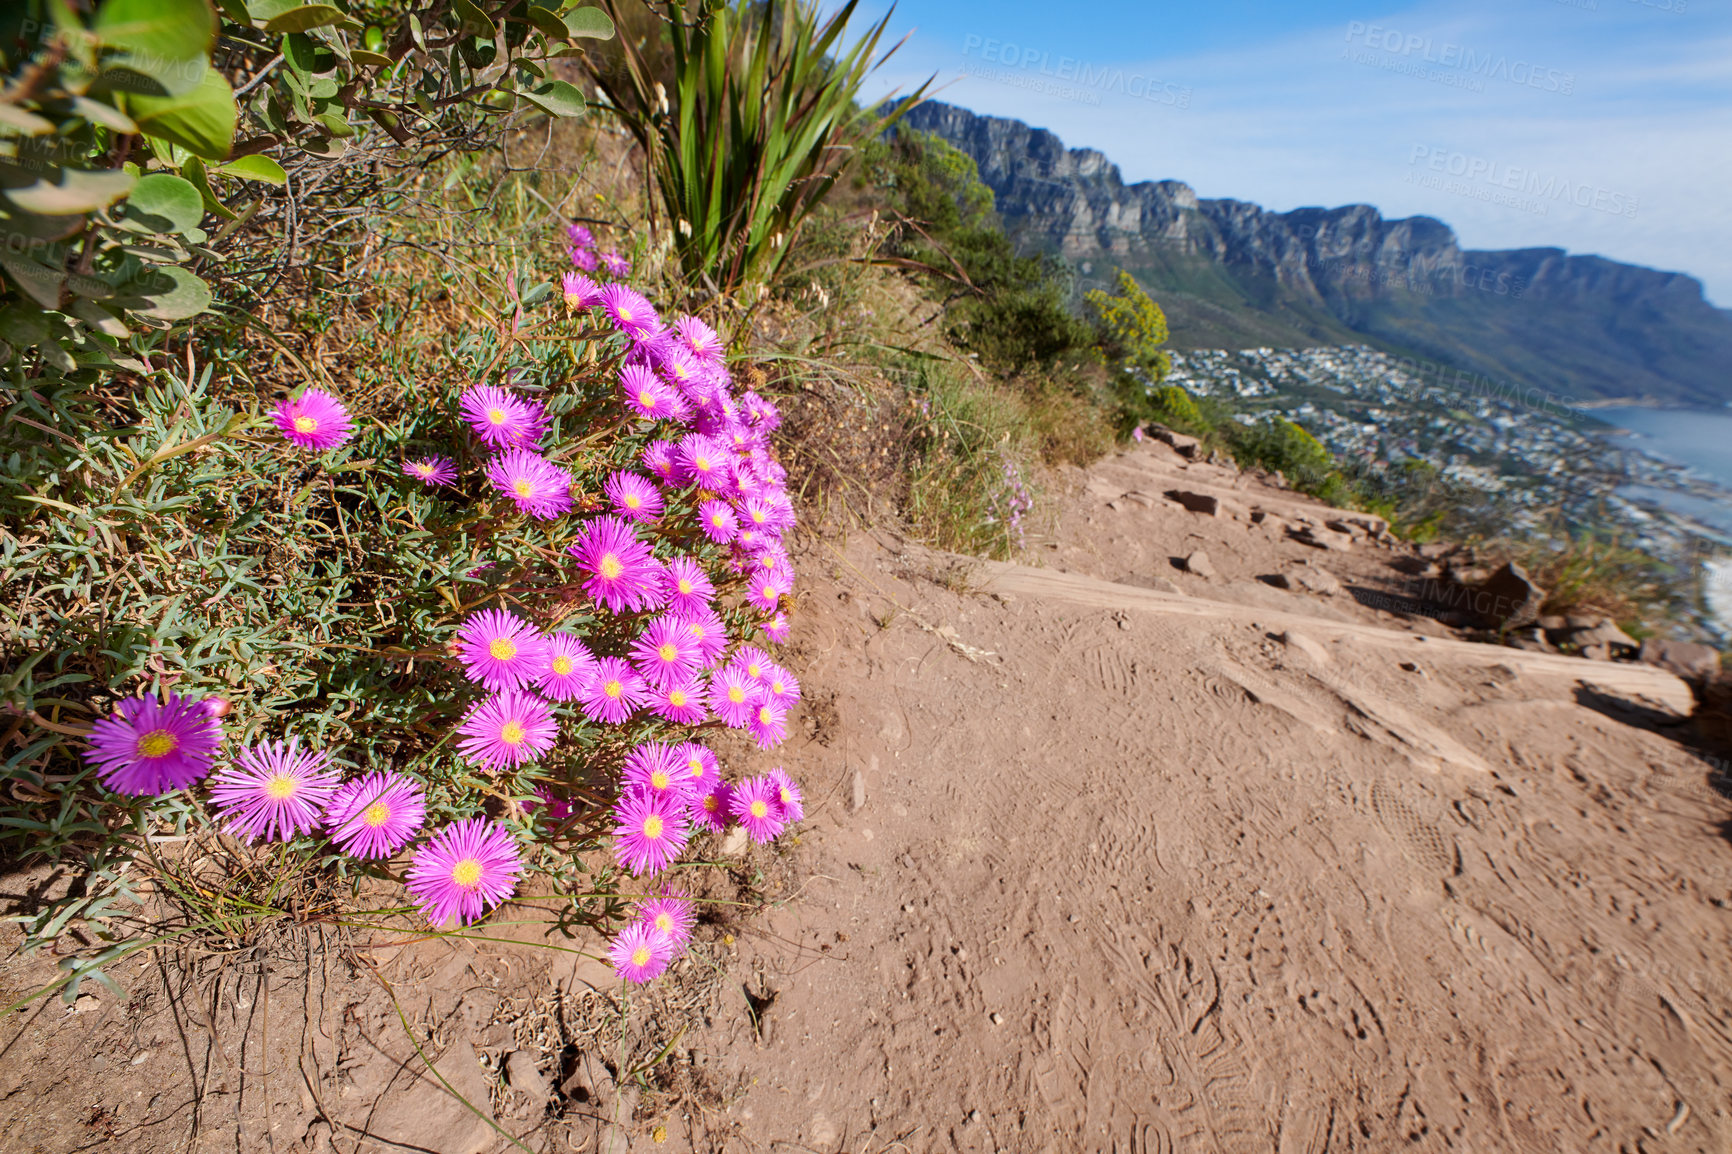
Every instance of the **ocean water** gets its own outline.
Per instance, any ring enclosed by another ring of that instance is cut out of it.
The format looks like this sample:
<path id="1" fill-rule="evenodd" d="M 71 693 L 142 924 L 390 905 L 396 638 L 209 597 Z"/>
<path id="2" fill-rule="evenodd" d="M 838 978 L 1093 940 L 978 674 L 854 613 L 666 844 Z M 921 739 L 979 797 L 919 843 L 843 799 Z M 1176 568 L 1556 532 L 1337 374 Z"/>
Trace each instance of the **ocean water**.
<path id="1" fill-rule="evenodd" d="M 1732 490 L 1732 409 L 1716 411 L 1651 409 L 1643 408 L 1609 408 L 1593 410 L 1592 415 L 1631 432 L 1636 435 L 1613 437 L 1615 441 L 1693 468 L 1722 486 Z"/>

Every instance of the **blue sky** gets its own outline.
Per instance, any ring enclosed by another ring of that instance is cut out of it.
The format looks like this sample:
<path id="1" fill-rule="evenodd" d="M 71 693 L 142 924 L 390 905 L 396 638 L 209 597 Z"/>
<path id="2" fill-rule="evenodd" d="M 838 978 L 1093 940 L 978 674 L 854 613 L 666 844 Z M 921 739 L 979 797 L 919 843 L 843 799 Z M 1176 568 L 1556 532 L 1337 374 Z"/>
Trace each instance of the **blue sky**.
<path id="1" fill-rule="evenodd" d="M 870 96 L 938 74 L 942 100 L 1051 129 L 1069 146 L 1098 148 L 1119 165 L 1127 181 L 1179 178 L 1203 195 L 1253 201 L 1273 210 L 1369 203 L 1391 218 L 1430 215 L 1453 225 L 1465 248 L 1552 246 L 1690 274 L 1704 282 L 1710 301 L 1732 308 L 1732 2 L 1722 0 L 1473 0 L 1388 7 L 1324 0 L 1287 4 L 1249 0 L 1177 5 L 1098 0 L 1087 4 L 908 0 L 897 7 L 888 32 L 912 38 L 872 82 Z"/>

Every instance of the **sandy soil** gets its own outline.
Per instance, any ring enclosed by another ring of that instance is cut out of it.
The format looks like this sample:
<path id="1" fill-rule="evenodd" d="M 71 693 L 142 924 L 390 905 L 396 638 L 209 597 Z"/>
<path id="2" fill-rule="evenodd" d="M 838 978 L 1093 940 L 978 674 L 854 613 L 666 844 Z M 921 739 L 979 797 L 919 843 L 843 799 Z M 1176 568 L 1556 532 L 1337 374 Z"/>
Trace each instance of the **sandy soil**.
<path id="1" fill-rule="evenodd" d="M 711 923 L 682 972 L 688 993 L 619 1006 L 570 955 L 488 943 L 392 947 L 375 956 L 449 1081 L 484 1089 L 495 1121 L 534 1150 L 935 1151 L 1714 1151 L 1732 1150 L 1732 802 L 1711 787 L 1712 766 L 1681 743 L 1688 688 L 1659 671 L 1465 644 L 1436 622 L 1362 604 L 1352 589 L 1401 592 L 1396 549 L 1363 540 L 1341 553 L 1299 544 L 1270 522 L 1308 516 L 1303 501 L 1149 447 L 1091 468 L 1040 567 L 991 565 L 932 554 L 885 533 L 806 543 L 792 664 L 806 685 L 804 724 L 777 758 L 734 751 L 734 773 L 782 762 L 806 783 L 809 817 L 796 846 L 728 859 L 736 883 L 776 900 L 755 919 Z M 219 1056 L 163 997 L 33 1011 L 0 1052 L 0 1128 L 6 1149 L 434 1150 L 454 1154 L 508 1147 L 434 1086 L 403 1098 L 418 1066 L 378 982 L 354 966 L 282 955 L 268 1037 L 257 1037 L 244 982 L 218 983 Z M 1162 495 L 1175 484 L 1236 490 L 1246 515 L 1192 513 Z M 1347 587 L 1332 595 L 1280 590 L 1259 579 L 1311 561 Z M 659 1051 L 673 1041 L 653 1091 L 634 1099 L 594 1063 L 627 1071 Z M 444 1120 L 403 1146 L 374 1140 L 406 1114 Z M 1215 577 L 1180 571 L 1171 558 L 1208 550 Z"/>

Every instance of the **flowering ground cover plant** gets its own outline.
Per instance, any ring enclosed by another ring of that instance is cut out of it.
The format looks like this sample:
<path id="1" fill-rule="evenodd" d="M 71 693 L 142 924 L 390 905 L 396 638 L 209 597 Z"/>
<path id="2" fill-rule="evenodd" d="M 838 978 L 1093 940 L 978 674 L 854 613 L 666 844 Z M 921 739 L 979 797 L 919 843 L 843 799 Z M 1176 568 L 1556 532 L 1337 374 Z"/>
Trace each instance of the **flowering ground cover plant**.
<path id="1" fill-rule="evenodd" d="M 566 233 L 573 270 L 554 280 L 513 271 L 495 322 L 450 342 L 451 372 L 375 409 L 326 380 L 296 389 L 252 421 L 212 402 L 212 366 L 195 382 L 162 367 L 137 406 L 149 451 L 97 434 L 74 397 L 39 392 L 20 403 L 85 434 L 76 455 L 43 445 L 34 476 L 14 461 L 8 496 L 51 500 L 51 512 L 7 544 L 2 580 L 13 584 L 70 556 L 75 572 L 26 596 L 11 626 L 32 652 L 3 685 L 11 709 L 47 732 L 7 764 L 8 775 L 61 802 L 64 847 L 95 831 L 214 828 L 334 873 L 392 877 L 431 928 L 466 926 L 511 897 L 529 878 L 572 901 L 575 920 L 614 932 L 610 955 L 621 977 L 640 982 L 662 973 L 688 940 L 696 911 L 673 874 L 697 836 L 738 824 L 754 842 L 770 842 L 802 816 L 799 787 L 782 771 L 730 781 L 707 738 L 732 727 L 766 751 L 781 743 L 800 685 L 764 648 L 786 641 L 794 571 L 784 540 L 796 516 L 768 438 L 780 419 L 771 401 L 733 386 L 719 335 L 698 317 L 665 318 L 625 280 L 631 263 L 574 225 Z M 180 586 L 166 613 L 147 620 L 103 558 L 75 546 L 116 530 L 148 552 L 168 509 L 181 537 L 143 580 Z M 59 685 L 97 688 L 83 702 L 49 695 Z M 111 492 L 88 482 L 92 474 L 126 476 Z"/>

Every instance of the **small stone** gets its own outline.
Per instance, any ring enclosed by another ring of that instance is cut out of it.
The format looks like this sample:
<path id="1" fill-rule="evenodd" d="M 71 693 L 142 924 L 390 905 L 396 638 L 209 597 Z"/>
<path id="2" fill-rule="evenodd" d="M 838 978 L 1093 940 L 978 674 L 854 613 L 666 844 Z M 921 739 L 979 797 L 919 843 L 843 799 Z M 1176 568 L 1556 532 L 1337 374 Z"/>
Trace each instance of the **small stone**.
<path id="1" fill-rule="evenodd" d="M 1291 538 L 1301 543 L 1329 551 L 1347 552 L 1352 550 L 1353 539 L 1350 535 L 1313 525 L 1303 525 L 1298 527 L 1289 527 L 1288 533 Z"/>
<path id="2" fill-rule="evenodd" d="M 537 1103 L 544 1103 L 550 1095 L 550 1086 L 537 1067 L 534 1056 L 524 1051 L 514 1051 L 506 1060 L 504 1069 L 507 1083 L 514 1089 L 525 1094 Z"/>
<path id="3" fill-rule="evenodd" d="M 1069 916 L 1068 921 L 1073 924 L 1077 923 L 1081 921 L 1080 915 L 1074 913 Z"/>
<path id="4" fill-rule="evenodd" d="M 901 907 L 904 914 L 910 914 L 914 912 L 914 906 L 910 903 L 906 903 Z"/>
<path id="5" fill-rule="evenodd" d="M 968 1117 L 968 1122 L 978 1124 L 981 1120 L 981 1115 L 978 1109 L 970 1110 Z"/>
<path id="6" fill-rule="evenodd" d="M 1657 666 L 1683 678 L 1710 679 L 1718 672 L 1720 665 L 1720 653 L 1709 645 L 1671 640 L 1659 640 L 1651 638 L 1642 642 L 1639 653 L 1639 661 Z"/>
<path id="7" fill-rule="evenodd" d="M 131 1060 L 130 1064 L 135 1067 L 140 1066 L 150 1059 L 152 1055 L 152 1051 L 146 1050 L 137 1055 Z"/>
<path id="8" fill-rule="evenodd" d="M 97 1010 L 100 1006 L 99 999 L 92 994 L 82 994 L 77 997 L 73 1006 L 74 1013 L 81 1014 Z"/>
<path id="9" fill-rule="evenodd" d="M 865 776 L 861 769 L 855 768 L 852 773 L 851 788 L 851 810 L 857 812 L 865 806 L 867 798 Z"/>
<path id="10" fill-rule="evenodd" d="M 1205 550 L 1195 550 L 1184 558 L 1184 568 L 1190 573 L 1205 578 L 1211 578 L 1217 575 L 1208 555 Z"/>
<path id="11" fill-rule="evenodd" d="M 993 1012 L 989 1016 L 991 1023 L 995 1026 L 999 1026 L 1003 1024 L 1004 1020 L 1003 1015 L 997 1012 Z"/>
<path id="12" fill-rule="evenodd" d="M 1183 490 L 1174 489 L 1166 491 L 1164 495 L 1190 511 L 1208 516 L 1218 516 L 1221 502 L 1216 496 Z"/>

